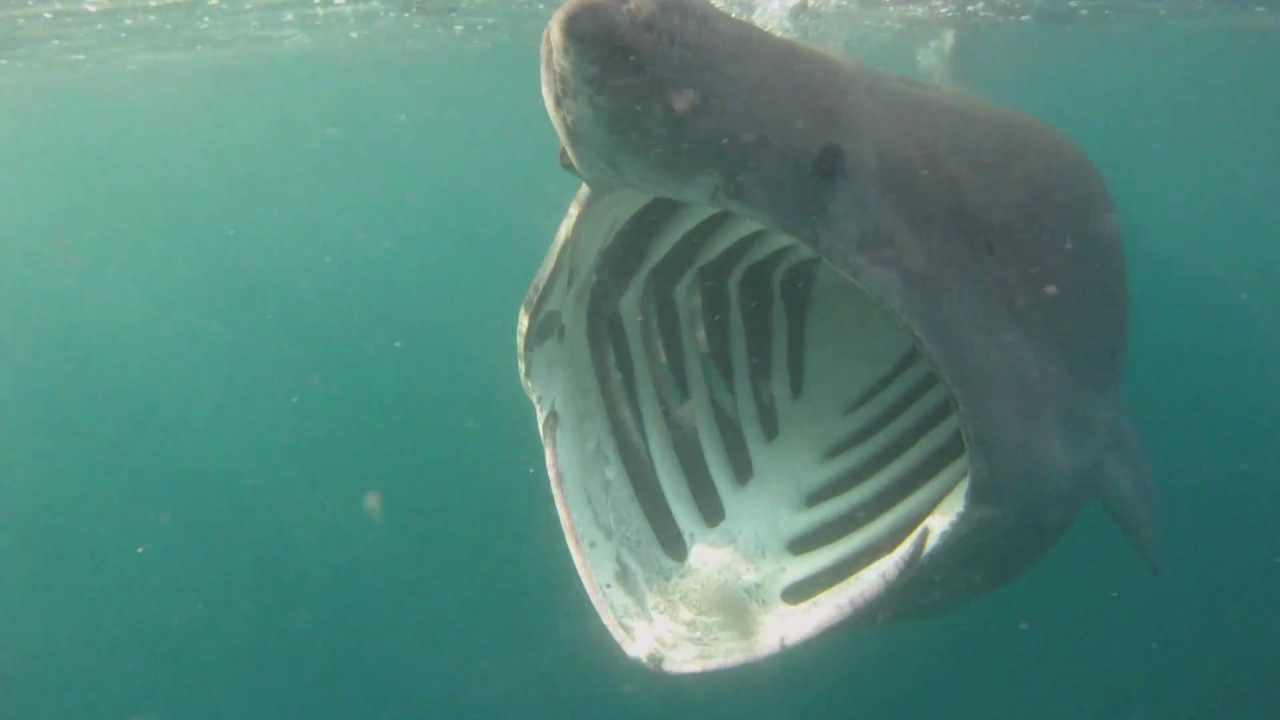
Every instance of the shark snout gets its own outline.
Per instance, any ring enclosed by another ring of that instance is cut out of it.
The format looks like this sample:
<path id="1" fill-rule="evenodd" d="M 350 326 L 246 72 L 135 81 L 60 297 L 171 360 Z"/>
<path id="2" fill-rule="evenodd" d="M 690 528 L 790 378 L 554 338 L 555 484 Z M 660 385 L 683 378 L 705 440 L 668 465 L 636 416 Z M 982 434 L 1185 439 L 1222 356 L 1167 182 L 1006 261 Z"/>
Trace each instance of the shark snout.
<path id="1" fill-rule="evenodd" d="M 633 0 L 570 0 L 557 13 L 552 22 L 564 44 L 577 51 L 605 48 L 616 38 L 632 15 Z"/>

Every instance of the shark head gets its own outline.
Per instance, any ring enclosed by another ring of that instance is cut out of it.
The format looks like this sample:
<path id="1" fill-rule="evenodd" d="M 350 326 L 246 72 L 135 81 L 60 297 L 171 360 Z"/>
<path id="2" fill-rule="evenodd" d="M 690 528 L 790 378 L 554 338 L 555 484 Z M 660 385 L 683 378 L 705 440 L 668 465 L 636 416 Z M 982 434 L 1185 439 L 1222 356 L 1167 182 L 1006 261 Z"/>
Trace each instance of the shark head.
<path id="1" fill-rule="evenodd" d="M 845 208 L 852 198 L 838 191 L 865 183 L 869 144 L 860 140 L 862 115 L 847 110 L 858 98 L 857 82 L 831 93 L 833 76 L 854 80 L 840 60 L 769 35 L 750 24 L 728 18 L 708 3 L 665 0 L 592 0 L 566 3 L 544 33 L 542 56 L 543 97 L 570 164 L 593 187 L 621 186 L 690 203 L 719 206 L 775 224 L 802 225 L 829 203 Z"/>

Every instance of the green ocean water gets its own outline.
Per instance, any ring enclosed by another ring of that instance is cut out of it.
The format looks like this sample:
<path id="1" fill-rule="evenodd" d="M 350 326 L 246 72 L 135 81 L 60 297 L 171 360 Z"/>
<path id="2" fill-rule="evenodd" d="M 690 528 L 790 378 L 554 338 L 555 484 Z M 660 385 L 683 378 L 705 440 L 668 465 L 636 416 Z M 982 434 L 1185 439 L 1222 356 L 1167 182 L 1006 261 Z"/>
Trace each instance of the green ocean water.
<path id="1" fill-rule="evenodd" d="M 1280 36 L 1274 23 L 993 24 L 969 30 L 957 59 L 960 82 L 973 91 L 1051 123 L 1082 145 L 1106 175 L 1125 219 L 1133 294 L 1130 398 L 1156 467 L 1166 574 L 1150 578 L 1103 514 L 1091 509 L 1047 559 L 1011 587 L 930 621 L 823 638 L 760 665 L 703 677 L 661 677 L 624 658 L 597 619 L 573 571 L 552 505 L 533 417 L 515 374 L 515 313 L 576 185 L 556 162 L 556 144 L 538 97 L 537 23 L 494 18 L 488 32 L 418 32 L 382 25 L 376 42 L 327 41 L 97 63 L 53 61 L 24 50 L 0 65 L 0 720 L 275 718 L 971 718 L 1245 720 L 1280 717 L 1280 486 L 1280 84 Z M 878 49 L 890 65 L 903 58 L 888 42 Z"/>

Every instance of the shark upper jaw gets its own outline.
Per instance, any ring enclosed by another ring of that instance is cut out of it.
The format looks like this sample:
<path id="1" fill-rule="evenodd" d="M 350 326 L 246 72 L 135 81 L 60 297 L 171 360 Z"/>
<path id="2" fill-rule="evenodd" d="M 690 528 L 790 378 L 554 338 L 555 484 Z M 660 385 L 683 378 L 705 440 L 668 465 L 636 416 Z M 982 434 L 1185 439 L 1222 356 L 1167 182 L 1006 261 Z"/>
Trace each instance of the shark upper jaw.
<path id="1" fill-rule="evenodd" d="M 645 18 L 660 18 L 664 27 L 686 7 L 681 3 L 661 3 L 660 11 L 653 0 L 573 0 L 561 7 L 547 25 L 541 46 L 541 95 L 561 145 L 562 163 L 595 190 L 626 187 L 697 204 L 731 206 L 743 214 L 753 214 L 768 197 L 741 198 L 754 186 L 751 169 L 739 167 L 732 158 L 766 158 L 764 153 L 739 147 L 746 137 L 761 142 L 782 135 L 747 120 L 742 127 L 728 128 L 722 124 L 727 117 L 749 118 L 749 110 L 729 108 L 716 87 L 735 87 L 738 81 L 725 83 L 718 64 L 695 59 L 671 62 L 667 55 L 684 56 L 698 51 L 687 42 L 664 42 L 660 39 L 669 27 L 649 28 Z M 708 69 L 680 78 L 680 72 L 696 66 Z M 767 164 L 777 168 L 777 159 L 769 156 Z"/>

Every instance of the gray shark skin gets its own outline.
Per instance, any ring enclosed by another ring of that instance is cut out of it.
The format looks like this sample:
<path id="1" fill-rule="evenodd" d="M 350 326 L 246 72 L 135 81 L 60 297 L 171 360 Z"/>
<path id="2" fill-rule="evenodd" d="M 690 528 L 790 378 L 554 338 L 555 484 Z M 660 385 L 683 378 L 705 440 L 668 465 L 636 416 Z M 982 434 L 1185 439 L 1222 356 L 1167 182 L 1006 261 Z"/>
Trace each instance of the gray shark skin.
<path id="1" fill-rule="evenodd" d="M 951 606 L 1017 577 L 1055 543 L 1083 507 L 1097 497 L 1154 568 L 1150 473 L 1120 398 L 1126 342 L 1127 288 L 1116 214 L 1102 178 L 1082 153 L 1053 131 L 1019 113 L 829 56 L 727 16 L 703 0 L 570 0 L 550 19 L 542 47 L 543 100 L 562 144 L 561 162 L 585 181 L 519 314 L 518 351 L 522 380 L 537 412 L 553 492 L 572 557 L 594 607 L 626 653 L 666 672 L 700 672 L 759 660 L 833 627 L 916 617 Z"/>

